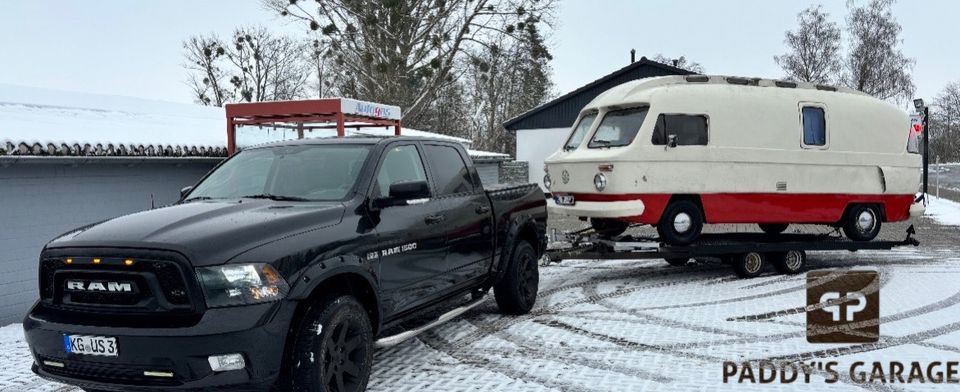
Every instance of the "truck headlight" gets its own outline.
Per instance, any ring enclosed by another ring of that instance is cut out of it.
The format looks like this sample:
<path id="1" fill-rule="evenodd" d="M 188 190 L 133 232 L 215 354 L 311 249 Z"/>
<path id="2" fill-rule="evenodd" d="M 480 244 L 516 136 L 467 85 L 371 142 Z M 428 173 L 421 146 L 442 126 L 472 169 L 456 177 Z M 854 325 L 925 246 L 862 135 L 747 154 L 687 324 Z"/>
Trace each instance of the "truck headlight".
<path id="1" fill-rule="evenodd" d="M 550 189 L 552 185 L 552 181 L 550 175 L 548 174 L 546 174 L 543 179 L 543 185 L 548 189 Z"/>
<path id="2" fill-rule="evenodd" d="M 197 268 L 196 271 L 201 284 L 208 307 L 219 307 L 252 304 L 275 301 L 283 298 L 290 291 L 287 283 L 271 265 L 262 263 L 250 263 Z"/>
<path id="3" fill-rule="evenodd" d="M 595 187 L 598 191 L 602 191 L 606 188 L 607 184 L 607 180 L 604 174 L 602 173 L 598 173 L 594 178 L 594 183 Z"/>

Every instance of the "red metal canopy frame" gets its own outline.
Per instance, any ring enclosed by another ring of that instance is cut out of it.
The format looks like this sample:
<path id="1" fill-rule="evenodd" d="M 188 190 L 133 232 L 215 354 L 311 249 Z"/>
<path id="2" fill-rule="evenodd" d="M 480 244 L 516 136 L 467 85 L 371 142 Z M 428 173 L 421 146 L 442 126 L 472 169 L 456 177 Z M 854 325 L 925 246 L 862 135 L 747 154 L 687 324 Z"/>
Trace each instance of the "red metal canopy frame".
<path id="1" fill-rule="evenodd" d="M 227 104 L 225 108 L 227 120 L 227 151 L 230 156 L 236 152 L 236 127 L 244 125 L 261 125 L 282 128 L 292 128 L 298 130 L 298 138 L 303 139 L 305 129 L 323 129 L 336 128 L 337 137 L 345 137 L 346 123 L 351 123 L 348 127 L 383 126 L 394 126 L 394 135 L 401 135 L 401 119 L 399 107 L 344 98 L 329 98 L 312 100 L 284 101 Z"/>

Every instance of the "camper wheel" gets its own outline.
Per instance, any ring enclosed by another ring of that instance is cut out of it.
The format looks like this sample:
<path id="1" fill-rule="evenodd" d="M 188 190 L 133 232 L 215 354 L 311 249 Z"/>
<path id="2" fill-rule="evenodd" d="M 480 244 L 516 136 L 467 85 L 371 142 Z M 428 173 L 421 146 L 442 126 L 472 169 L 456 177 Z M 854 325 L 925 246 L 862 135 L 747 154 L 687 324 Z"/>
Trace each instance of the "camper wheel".
<path id="1" fill-rule="evenodd" d="M 591 218 L 590 221 L 592 227 L 597 233 L 599 235 L 604 238 L 611 238 L 616 237 L 624 233 L 629 228 L 630 224 L 629 222 L 605 218 Z"/>
<path id="2" fill-rule="evenodd" d="M 788 228 L 788 224 L 759 224 L 759 228 L 766 234 L 779 234 L 783 232 Z"/>
<path id="3" fill-rule="evenodd" d="M 657 230 L 661 240 L 669 244 L 676 245 L 686 245 L 691 243 L 698 239 L 702 230 L 704 222 L 703 214 L 699 206 L 691 200 L 675 200 L 669 204 L 663 213 L 657 226 Z"/>
<path id="4" fill-rule="evenodd" d="M 845 235 L 850 239 L 856 241 L 868 241 L 873 239 L 879 234 L 881 227 L 881 216 L 877 207 L 873 205 L 858 204 L 849 207 L 843 219 L 842 226 Z"/>
<path id="5" fill-rule="evenodd" d="M 732 260 L 732 264 L 736 274 L 742 278 L 751 278 L 759 276 L 763 271 L 766 264 L 766 255 L 759 252 L 749 252 L 741 254 L 735 255 Z"/>

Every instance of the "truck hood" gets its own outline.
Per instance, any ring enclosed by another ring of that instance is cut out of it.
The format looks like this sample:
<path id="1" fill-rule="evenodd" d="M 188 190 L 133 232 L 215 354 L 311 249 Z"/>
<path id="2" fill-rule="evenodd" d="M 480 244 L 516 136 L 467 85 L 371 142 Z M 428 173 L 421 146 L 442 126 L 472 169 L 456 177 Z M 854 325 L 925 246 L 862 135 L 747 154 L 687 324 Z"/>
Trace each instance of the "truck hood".
<path id="1" fill-rule="evenodd" d="M 48 244 L 46 248 L 81 247 L 100 247 L 164 249 L 180 252 L 196 266 L 221 264 L 246 251 L 289 236 L 338 224 L 343 217 L 344 205 L 338 202 L 279 202 L 268 200 L 236 199 L 204 201 L 180 204 L 123 216 L 80 228 L 59 236 Z"/>

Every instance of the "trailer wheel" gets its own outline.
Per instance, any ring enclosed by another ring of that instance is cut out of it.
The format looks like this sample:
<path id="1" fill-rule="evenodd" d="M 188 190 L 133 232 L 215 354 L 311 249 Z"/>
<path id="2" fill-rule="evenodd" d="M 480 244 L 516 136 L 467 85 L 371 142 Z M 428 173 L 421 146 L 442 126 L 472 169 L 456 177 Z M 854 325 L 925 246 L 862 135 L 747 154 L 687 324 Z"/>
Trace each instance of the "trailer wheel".
<path id="1" fill-rule="evenodd" d="M 669 265 L 674 266 L 683 266 L 687 264 L 691 260 L 688 258 L 666 258 L 665 260 Z"/>
<path id="2" fill-rule="evenodd" d="M 777 253 L 771 255 L 773 264 L 777 271 L 782 274 L 796 274 L 802 272 L 806 267 L 806 255 L 804 251 L 800 250 L 792 250 L 790 251 Z"/>
<path id="3" fill-rule="evenodd" d="M 703 214 L 698 205 L 689 200 L 678 200 L 669 204 L 663 213 L 657 226 L 657 230 L 661 240 L 669 244 L 678 245 L 686 245 L 691 243 L 698 239 L 702 230 L 704 222 Z"/>
<path id="4" fill-rule="evenodd" d="M 764 254 L 757 252 L 748 252 L 733 256 L 732 264 L 736 274 L 742 278 L 751 278 L 759 276 L 763 272 L 766 262 L 766 258 Z"/>
<path id="5" fill-rule="evenodd" d="M 766 234 L 779 234 L 785 231 L 789 225 L 787 224 L 758 224 L 759 228 Z"/>
<path id="6" fill-rule="evenodd" d="M 849 207 L 843 219 L 842 226 L 845 235 L 850 239 L 856 241 L 868 241 L 873 239 L 879 234 L 881 227 L 880 213 L 877 207 L 873 205 L 858 204 Z"/>
<path id="7" fill-rule="evenodd" d="M 590 218 L 591 227 L 602 237 L 605 238 L 612 238 L 623 234 L 629 227 L 630 223 L 614 219 L 604 218 Z"/>

